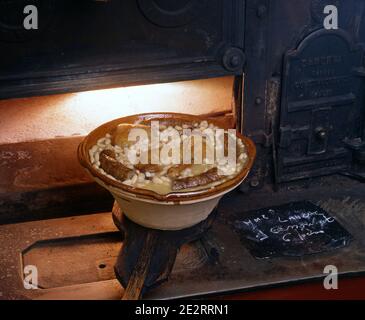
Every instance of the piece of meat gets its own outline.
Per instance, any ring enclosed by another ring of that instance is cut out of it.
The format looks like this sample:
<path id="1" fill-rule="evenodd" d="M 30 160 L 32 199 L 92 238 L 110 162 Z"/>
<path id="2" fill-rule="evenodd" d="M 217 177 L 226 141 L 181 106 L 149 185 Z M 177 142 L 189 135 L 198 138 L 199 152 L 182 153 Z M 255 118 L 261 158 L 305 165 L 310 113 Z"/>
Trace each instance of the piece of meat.
<path id="1" fill-rule="evenodd" d="M 172 185 L 172 189 L 175 191 L 183 190 L 185 189 L 197 187 L 206 185 L 213 182 L 217 181 L 221 178 L 218 174 L 218 170 L 217 168 L 213 168 L 201 174 L 193 177 L 190 177 L 179 179 L 174 180 Z"/>
<path id="2" fill-rule="evenodd" d="M 143 125 L 151 126 L 151 122 L 154 121 L 158 121 L 159 123 L 160 129 L 162 129 L 162 127 L 168 127 L 170 126 L 175 128 L 175 126 L 179 126 L 181 127 L 186 126 L 191 129 L 195 127 L 194 126 L 192 122 L 177 119 L 173 118 L 155 118 L 151 119 L 148 119 L 138 122 L 138 124 Z"/>
<path id="3" fill-rule="evenodd" d="M 123 181 L 132 178 L 134 174 L 134 171 L 125 166 L 121 163 L 116 160 L 116 156 L 114 151 L 112 150 L 103 150 L 100 154 L 99 160 L 100 162 L 100 167 L 107 173 L 111 175 L 117 179 Z"/>
<path id="4" fill-rule="evenodd" d="M 100 158 L 103 155 L 110 157 L 116 160 L 116 155 L 114 151 L 109 149 L 105 150 L 103 150 L 100 154 Z"/>

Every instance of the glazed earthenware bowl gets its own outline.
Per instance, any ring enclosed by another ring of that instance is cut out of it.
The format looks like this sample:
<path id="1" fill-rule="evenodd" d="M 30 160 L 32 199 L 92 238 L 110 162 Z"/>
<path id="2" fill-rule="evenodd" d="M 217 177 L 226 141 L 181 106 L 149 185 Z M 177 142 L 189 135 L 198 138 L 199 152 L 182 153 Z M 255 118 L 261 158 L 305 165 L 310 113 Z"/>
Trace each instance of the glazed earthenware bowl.
<path id="1" fill-rule="evenodd" d="M 179 230 L 191 227 L 206 219 L 218 204 L 219 200 L 227 193 L 234 189 L 242 183 L 247 176 L 253 164 L 256 154 L 256 148 L 252 141 L 237 132 L 237 137 L 241 139 L 245 146 L 246 152 L 248 156 L 246 163 L 238 175 L 218 185 L 201 189 L 195 191 L 181 192 L 172 192 L 165 195 L 159 194 L 153 191 L 126 185 L 103 174 L 94 167 L 91 162 L 89 156 L 89 151 L 97 142 L 100 138 L 104 137 L 108 133 L 112 135 L 116 127 L 120 124 L 135 124 L 148 123 L 149 121 L 156 120 L 174 123 L 184 122 L 195 123 L 200 122 L 207 119 L 202 117 L 184 114 L 170 113 L 150 113 L 130 116 L 114 120 L 104 124 L 94 130 L 83 140 L 78 149 L 78 157 L 81 164 L 89 173 L 93 177 L 95 181 L 110 192 L 113 196 L 123 212 L 127 217 L 136 223 L 149 228 L 164 230 Z M 208 122 L 220 127 L 220 123 L 216 120 L 210 118 Z"/>

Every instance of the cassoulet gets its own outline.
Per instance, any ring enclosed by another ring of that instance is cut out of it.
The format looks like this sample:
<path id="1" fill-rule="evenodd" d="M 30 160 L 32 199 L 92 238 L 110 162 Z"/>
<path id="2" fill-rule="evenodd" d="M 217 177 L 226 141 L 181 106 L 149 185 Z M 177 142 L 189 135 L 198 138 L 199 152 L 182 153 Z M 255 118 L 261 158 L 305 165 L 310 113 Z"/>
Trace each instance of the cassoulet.
<path id="1" fill-rule="evenodd" d="M 205 120 L 198 122 L 176 121 L 172 119 L 154 119 L 154 121 L 144 121 L 134 124 L 120 124 L 110 133 L 99 139 L 95 145 L 89 150 L 90 161 L 97 170 L 111 179 L 116 180 L 134 188 L 150 190 L 162 195 L 172 192 L 181 192 L 205 189 L 214 187 L 236 176 L 246 164 L 248 156 L 243 141 L 237 137 L 234 131 L 224 130 Z"/>

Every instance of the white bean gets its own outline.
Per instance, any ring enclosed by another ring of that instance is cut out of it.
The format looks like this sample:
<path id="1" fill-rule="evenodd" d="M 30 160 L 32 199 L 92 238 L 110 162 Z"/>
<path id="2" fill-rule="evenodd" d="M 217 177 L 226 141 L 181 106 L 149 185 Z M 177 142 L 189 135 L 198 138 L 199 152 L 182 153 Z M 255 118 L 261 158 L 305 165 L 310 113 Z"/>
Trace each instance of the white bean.
<path id="1" fill-rule="evenodd" d="M 132 184 L 135 184 L 137 182 L 138 176 L 136 175 L 134 175 L 131 180 Z"/>
<path id="2" fill-rule="evenodd" d="M 184 170 L 181 174 L 183 177 L 186 177 L 192 174 L 192 170 L 189 168 L 188 168 Z"/>
<path id="3" fill-rule="evenodd" d="M 107 139 L 104 138 L 102 138 L 97 141 L 97 146 L 100 147 L 105 147 L 105 140 Z"/>
<path id="4" fill-rule="evenodd" d="M 91 152 L 94 153 L 98 150 L 98 146 L 96 145 L 95 145 L 91 148 Z"/>
<path id="5" fill-rule="evenodd" d="M 94 163 L 95 161 L 94 157 L 94 153 L 90 150 L 89 151 L 89 156 L 91 163 Z"/>
<path id="6" fill-rule="evenodd" d="M 203 129 L 208 128 L 208 122 L 205 120 L 200 123 L 200 128 L 205 128 Z"/>

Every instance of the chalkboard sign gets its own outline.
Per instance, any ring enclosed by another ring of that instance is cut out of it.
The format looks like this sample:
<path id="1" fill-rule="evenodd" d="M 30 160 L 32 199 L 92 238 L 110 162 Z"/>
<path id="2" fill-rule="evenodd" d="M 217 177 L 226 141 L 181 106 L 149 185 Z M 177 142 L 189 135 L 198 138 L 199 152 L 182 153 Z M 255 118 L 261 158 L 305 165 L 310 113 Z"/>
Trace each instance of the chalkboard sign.
<path id="1" fill-rule="evenodd" d="M 329 250 L 343 247 L 349 244 L 352 238 L 351 234 L 347 231 L 331 216 L 326 211 L 310 202 L 306 201 L 292 203 L 276 207 L 263 209 L 253 212 L 235 215 L 231 221 L 234 229 L 239 233 L 241 240 L 250 251 L 252 255 L 258 258 L 264 258 L 286 256 L 298 257 L 309 254 L 324 252 Z"/>

